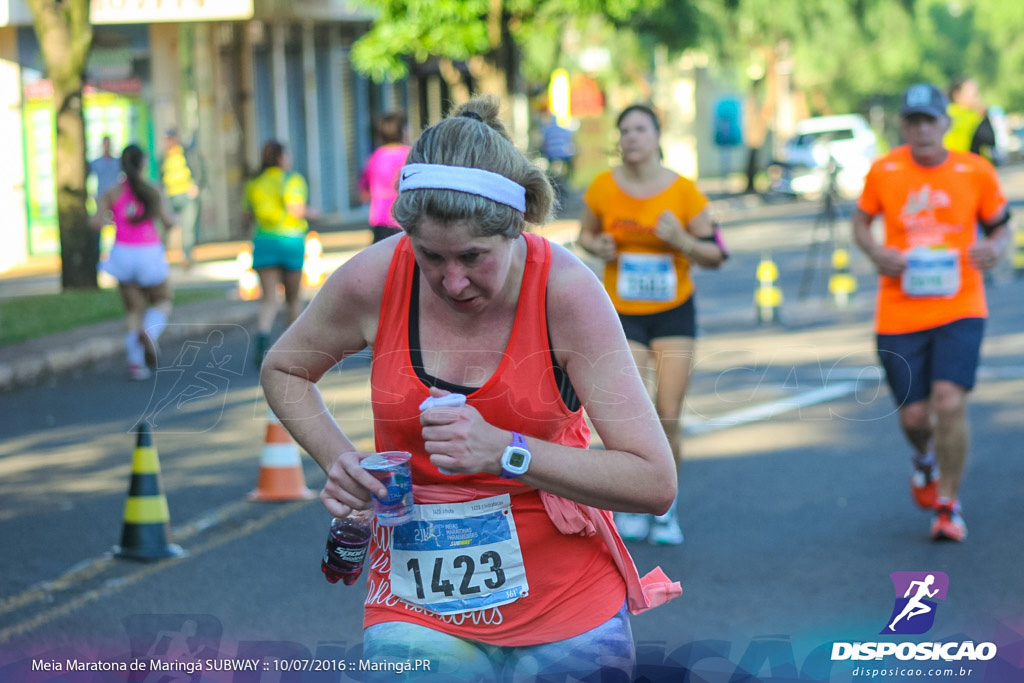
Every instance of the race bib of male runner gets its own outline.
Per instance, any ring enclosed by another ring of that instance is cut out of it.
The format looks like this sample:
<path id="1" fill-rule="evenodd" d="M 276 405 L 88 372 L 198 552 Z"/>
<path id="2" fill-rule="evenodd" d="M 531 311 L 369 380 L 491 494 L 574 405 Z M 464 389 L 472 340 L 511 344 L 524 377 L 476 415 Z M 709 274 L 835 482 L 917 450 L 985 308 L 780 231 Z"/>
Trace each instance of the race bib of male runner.
<path id="1" fill-rule="evenodd" d="M 907 267 L 902 276 L 901 285 L 905 294 L 912 297 L 952 297 L 960 290 L 960 255 L 958 250 L 943 247 L 939 248 L 918 247 L 906 251 Z"/>
<path id="2" fill-rule="evenodd" d="M 667 254 L 648 254 L 622 253 L 619 257 L 617 285 L 617 294 L 622 300 L 637 301 L 670 301 L 676 296 L 677 278 L 672 256 Z"/>
<path id="3" fill-rule="evenodd" d="M 455 614 L 489 608 L 513 602 L 529 593 L 521 549 L 508 493 L 470 502 L 416 506 L 413 520 L 393 528 L 391 553 L 390 580 L 392 593 L 404 601 L 441 615 Z"/>

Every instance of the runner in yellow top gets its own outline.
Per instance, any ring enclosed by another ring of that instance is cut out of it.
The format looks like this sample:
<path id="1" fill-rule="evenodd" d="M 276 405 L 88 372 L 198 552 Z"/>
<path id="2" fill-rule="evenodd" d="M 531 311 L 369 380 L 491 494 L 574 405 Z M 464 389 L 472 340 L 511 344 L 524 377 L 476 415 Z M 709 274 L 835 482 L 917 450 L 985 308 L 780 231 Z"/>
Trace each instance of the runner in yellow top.
<path id="1" fill-rule="evenodd" d="M 947 149 L 957 151 L 971 151 L 973 141 L 979 126 L 984 118 L 985 107 L 981 99 L 978 84 L 973 78 L 960 78 L 953 81 L 950 86 L 948 92 L 951 101 L 947 108 L 947 114 L 951 122 L 943 138 L 943 143 Z"/>
<path id="2" fill-rule="evenodd" d="M 631 105 L 618 118 L 622 164 L 598 176 L 584 195 L 579 246 L 605 261 L 604 283 L 621 321 L 640 373 L 654 372 L 654 402 L 677 463 L 681 462 L 680 418 L 691 367 L 696 329 L 693 281 L 690 276 L 691 263 L 714 269 L 728 257 L 708 210 L 708 202 L 694 184 L 661 164 L 660 125 L 655 112 L 645 105 Z M 615 521 L 623 538 L 666 544 L 682 543 L 675 503 L 669 511 L 651 521 L 648 516 L 619 513 Z"/>
<path id="3" fill-rule="evenodd" d="M 963 541 L 967 532 L 957 501 L 968 450 L 967 395 L 974 385 L 987 310 L 982 272 L 993 268 L 1010 241 L 1009 216 L 1006 200 L 992 165 L 978 155 L 947 149 L 942 139 L 950 124 L 945 94 L 931 84 L 916 84 L 905 92 L 901 108 L 901 135 L 908 142 L 873 163 L 853 219 L 854 239 L 876 266 L 880 274 L 876 328 L 879 357 L 899 411 L 901 429 L 914 450 L 911 490 L 917 506 L 934 511 L 931 538 Z M 876 215 L 884 215 L 885 233 L 881 245 L 870 229 Z"/>
<path id="4" fill-rule="evenodd" d="M 290 172 L 291 160 L 283 144 L 273 139 L 263 144 L 260 173 L 246 184 L 245 203 L 250 220 L 255 222 L 255 234 L 253 240 L 253 267 L 260 276 L 262 296 L 255 340 L 254 361 L 258 368 L 270 344 L 269 339 L 280 304 L 277 293 L 278 285 L 283 285 L 289 326 L 298 316 L 302 307 L 300 296 L 302 273 L 304 263 L 308 189 L 305 179 L 298 173 Z"/>
<path id="5" fill-rule="evenodd" d="M 199 222 L 201 207 L 201 188 L 203 181 L 202 163 L 196 152 L 194 142 L 188 150 L 183 146 L 175 129 L 170 129 L 165 132 L 164 145 L 164 155 L 160 163 L 161 182 L 174 212 L 178 216 L 183 260 L 182 264 L 186 269 L 192 265 L 193 249 L 198 240 Z"/>

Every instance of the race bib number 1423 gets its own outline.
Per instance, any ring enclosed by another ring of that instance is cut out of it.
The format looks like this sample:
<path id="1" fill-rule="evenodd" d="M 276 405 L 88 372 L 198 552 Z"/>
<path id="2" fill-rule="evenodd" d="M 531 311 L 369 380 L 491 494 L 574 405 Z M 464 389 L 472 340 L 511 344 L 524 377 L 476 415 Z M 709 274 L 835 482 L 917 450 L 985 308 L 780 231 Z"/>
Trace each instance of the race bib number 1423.
<path id="1" fill-rule="evenodd" d="M 393 529 L 390 577 L 392 593 L 406 602 L 440 614 L 454 614 L 498 606 L 512 602 L 527 594 L 528 587 L 522 555 L 508 494 L 469 502 L 417 506 L 412 520 Z"/>

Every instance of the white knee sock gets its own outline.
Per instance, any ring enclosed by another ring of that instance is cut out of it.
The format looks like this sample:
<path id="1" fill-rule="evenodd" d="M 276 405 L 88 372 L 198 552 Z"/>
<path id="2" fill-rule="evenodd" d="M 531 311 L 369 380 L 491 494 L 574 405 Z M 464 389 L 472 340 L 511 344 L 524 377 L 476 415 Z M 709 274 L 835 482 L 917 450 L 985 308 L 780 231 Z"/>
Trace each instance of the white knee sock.
<path id="1" fill-rule="evenodd" d="M 127 358 L 129 365 L 142 366 L 146 363 L 144 357 L 145 353 L 137 331 L 130 331 L 125 333 L 124 341 L 126 350 Z"/>
<path id="2" fill-rule="evenodd" d="M 153 341 L 157 340 L 167 325 L 167 315 L 161 308 L 153 307 L 146 310 L 143 319 L 142 330 L 146 332 Z"/>

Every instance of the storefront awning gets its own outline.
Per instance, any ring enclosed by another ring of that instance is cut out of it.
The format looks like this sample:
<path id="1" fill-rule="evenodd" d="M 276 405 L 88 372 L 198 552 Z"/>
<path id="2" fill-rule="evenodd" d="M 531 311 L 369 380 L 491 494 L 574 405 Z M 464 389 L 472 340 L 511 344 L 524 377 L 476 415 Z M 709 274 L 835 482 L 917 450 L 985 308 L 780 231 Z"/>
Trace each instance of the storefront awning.
<path id="1" fill-rule="evenodd" d="M 90 19 L 94 25 L 117 24 L 183 23 L 214 21 L 279 20 L 293 20 L 353 22 L 370 22 L 376 15 L 356 0 L 130 0 L 90 0 Z M 0 0 L 0 26 L 32 26 L 32 14 L 26 0 Z"/>

